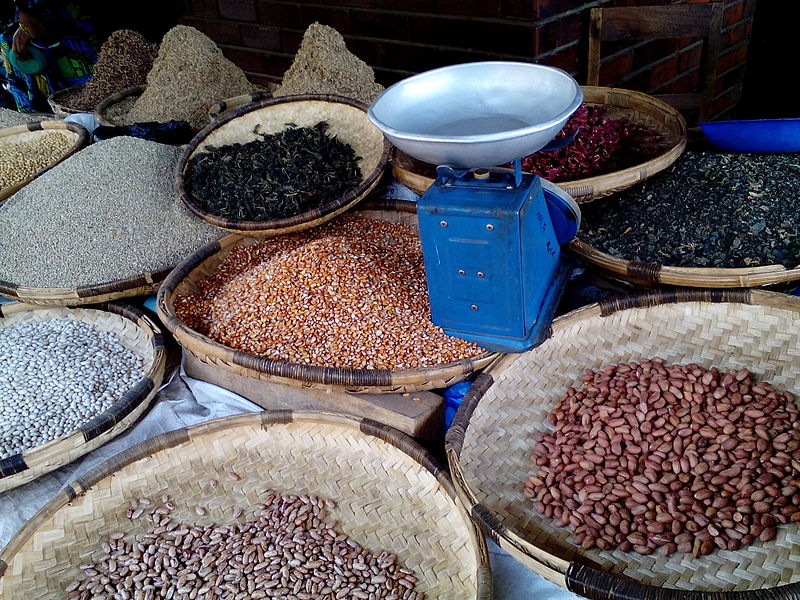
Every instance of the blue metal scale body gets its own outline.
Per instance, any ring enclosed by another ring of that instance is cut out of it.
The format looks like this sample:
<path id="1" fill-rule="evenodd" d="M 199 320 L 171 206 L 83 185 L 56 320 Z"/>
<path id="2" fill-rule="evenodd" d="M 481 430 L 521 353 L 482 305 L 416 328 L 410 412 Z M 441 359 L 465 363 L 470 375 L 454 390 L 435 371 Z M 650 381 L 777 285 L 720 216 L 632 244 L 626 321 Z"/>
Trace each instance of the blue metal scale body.
<path id="1" fill-rule="evenodd" d="M 561 215 L 557 200 L 546 199 L 539 177 L 507 169 L 456 169 L 439 166 L 436 180 L 419 200 L 417 210 L 433 321 L 451 335 L 472 341 L 492 351 L 505 352 L 520 352 L 539 344 L 547 337 L 552 319 L 571 270 L 562 258 L 559 238 L 571 239 L 575 231 L 567 235 L 553 227 L 570 228 L 569 219 Z"/>

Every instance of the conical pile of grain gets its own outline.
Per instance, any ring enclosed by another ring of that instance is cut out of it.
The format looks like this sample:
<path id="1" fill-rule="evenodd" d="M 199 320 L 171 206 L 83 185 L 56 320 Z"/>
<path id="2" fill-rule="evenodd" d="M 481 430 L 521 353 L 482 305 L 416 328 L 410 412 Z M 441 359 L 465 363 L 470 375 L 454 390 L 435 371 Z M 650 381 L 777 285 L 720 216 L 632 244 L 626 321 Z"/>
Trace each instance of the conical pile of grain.
<path id="1" fill-rule="evenodd" d="M 243 71 L 224 56 L 221 51 L 211 39 L 193 27 L 178 25 L 166 33 L 162 40 L 157 57 L 147 77 L 147 88 L 135 103 L 126 119 L 131 122 L 166 122 L 172 120 L 187 121 L 194 129 L 199 129 L 208 123 L 208 110 L 211 105 L 227 98 L 256 91 L 256 86 L 247 80 Z"/>
<path id="2" fill-rule="evenodd" d="M 356 99 L 368 104 L 372 102 L 384 88 L 375 81 L 375 73 L 366 63 L 348 51 L 343 38 L 334 28 L 313 22 L 306 30 L 299 50 L 291 66 L 284 75 L 282 83 L 272 96 L 283 96 L 299 94 L 334 94 Z"/>

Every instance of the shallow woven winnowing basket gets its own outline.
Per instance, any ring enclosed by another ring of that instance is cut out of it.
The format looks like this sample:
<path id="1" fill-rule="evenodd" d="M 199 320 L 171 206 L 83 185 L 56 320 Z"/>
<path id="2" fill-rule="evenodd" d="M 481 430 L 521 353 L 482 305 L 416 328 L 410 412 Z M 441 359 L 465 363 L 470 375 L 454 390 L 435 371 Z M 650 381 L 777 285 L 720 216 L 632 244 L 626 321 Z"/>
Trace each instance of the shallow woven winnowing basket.
<path id="1" fill-rule="evenodd" d="M 368 120 L 365 104 L 342 96 L 310 94 L 258 100 L 223 113 L 197 134 L 184 150 L 177 164 L 175 177 L 178 196 L 192 212 L 213 226 L 236 233 L 265 237 L 303 230 L 326 222 L 354 206 L 377 187 L 385 170 L 391 146 L 380 131 Z M 328 134 L 351 146 L 360 159 L 358 163 L 362 176 L 360 183 L 346 194 L 319 207 L 300 214 L 268 221 L 232 220 L 207 212 L 193 198 L 185 177 L 191 158 L 208 146 L 221 146 L 237 143 L 247 143 L 256 139 L 258 134 L 275 134 L 292 125 L 303 128 L 313 126 L 322 120 L 329 124 Z"/>
<path id="2" fill-rule="evenodd" d="M 490 364 L 499 357 L 498 353 L 486 351 L 479 356 L 452 363 L 405 370 L 369 369 L 355 369 L 310 365 L 267 358 L 226 346 L 190 328 L 178 318 L 174 305 L 177 296 L 189 294 L 199 289 L 196 282 L 214 272 L 233 247 L 259 242 L 259 238 L 232 234 L 201 248 L 174 269 L 159 289 L 157 299 L 158 316 L 180 345 L 202 362 L 254 379 L 296 386 L 342 391 L 376 393 L 395 393 L 444 388 L 461 381 Z M 415 203 L 409 202 L 385 200 L 376 202 L 368 201 L 358 207 L 357 213 L 365 217 L 405 223 L 417 227 Z"/>
<path id="3" fill-rule="evenodd" d="M 5 458 L 0 457 L 0 492 L 17 487 L 73 461 L 107 442 L 127 429 L 144 413 L 161 384 L 165 368 L 166 354 L 161 331 L 144 313 L 128 305 L 111 303 L 83 309 L 38 306 L 19 303 L 0 304 L 0 327 L 8 327 L 24 322 L 37 322 L 55 319 L 71 318 L 90 324 L 99 330 L 114 333 L 125 347 L 142 357 L 145 376 L 140 380 L 107 410 L 84 423 L 73 432 L 44 444 Z"/>
<path id="4" fill-rule="evenodd" d="M 448 459 L 459 496 L 483 528 L 505 549 L 532 570 L 584 597 L 600 599 L 701 598 L 718 600 L 740 598 L 800 598 L 800 524 L 780 525 L 774 541 L 754 544 L 738 551 L 715 550 L 712 554 L 695 559 L 690 554 L 676 553 L 668 557 L 596 550 L 585 551 L 571 542 L 570 532 L 535 512 L 523 493 L 525 480 L 535 469 L 530 459 L 538 433 L 553 429 L 546 418 L 565 389 L 578 383 L 585 370 L 659 356 L 669 363 L 696 363 L 704 367 L 717 366 L 720 370 L 745 367 L 784 390 L 800 393 L 800 298 L 774 292 L 742 290 L 688 290 L 676 292 L 658 292 L 592 304 L 554 320 L 551 336 L 544 344 L 522 355 L 509 355 L 478 376 L 447 435 Z"/>
<path id="5" fill-rule="evenodd" d="M 100 539 L 119 530 L 128 538 L 144 533 L 147 526 L 144 519 L 130 521 L 126 516 L 129 500 L 147 497 L 158 503 L 167 494 L 175 506 L 172 518 L 189 523 L 232 523 L 234 507 L 244 507 L 246 518 L 269 488 L 281 493 L 311 494 L 336 501 L 337 506 L 330 509 L 330 519 L 338 522 L 337 529 L 373 552 L 383 549 L 396 554 L 400 562 L 418 573 L 417 589 L 430 599 L 491 600 L 491 576 L 485 542 L 466 512 L 457 504 L 449 475 L 411 438 L 378 423 L 331 413 L 276 411 L 229 416 L 158 436 L 110 459 L 71 484 L 43 508 L 16 534 L 0 555 L 0 597 L 4 600 L 63 598 L 63 589 L 80 574 L 78 566 L 101 554 Z M 208 512 L 200 518 L 194 510 L 199 504 Z M 226 476 L 232 472 L 241 477 L 237 482 Z M 212 478 L 219 482 L 214 488 L 208 483 Z"/>
<path id="6" fill-rule="evenodd" d="M 63 154 L 46 167 L 31 175 L 19 183 L 0 189 L 0 202 L 12 195 L 31 181 L 84 147 L 90 141 L 88 132 L 81 124 L 56 120 L 42 120 L 0 129 L 0 152 L 3 152 L 3 144 L 10 143 L 31 142 L 40 138 L 44 134 L 50 132 L 56 132 L 66 137 L 71 145 Z"/>

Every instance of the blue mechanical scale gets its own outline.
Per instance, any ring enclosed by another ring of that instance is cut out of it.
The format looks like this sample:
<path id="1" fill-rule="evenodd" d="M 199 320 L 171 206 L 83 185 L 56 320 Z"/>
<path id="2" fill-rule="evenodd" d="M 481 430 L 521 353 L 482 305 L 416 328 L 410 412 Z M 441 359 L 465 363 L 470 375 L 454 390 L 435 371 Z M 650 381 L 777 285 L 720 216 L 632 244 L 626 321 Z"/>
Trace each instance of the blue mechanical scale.
<path id="1" fill-rule="evenodd" d="M 571 142 L 571 138 L 551 142 L 583 100 L 582 89 L 568 73 L 556 68 L 530 63 L 487 61 L 442 67 L 406 78 L 383 91 L 369 107 L 368 117 L 397 148 L 418 159 L 438 166 L 436 179 L 419 200 L 417 210 L 433 322 L 449 334 L 472 341 L 489 350 L 501 352 L 521 352 L 544 342 L 572 267 L 560 248 L 574 237 L 580 225 L 580 210 L 574 200 L 557 186 L 537 176 L 521 173 L 521 158 L 535 151 L 554 150 Z M 513 162 L 514 169 L 488 166 Z"/>
<path id="2" fill-rule="evenodd" d="M 555 192 L 544 187 L 541 177 L 507 169 L 458 169 L 440 166 L 435 181 L 419 201 L 417 211 L 433 321 L 451 335 L 472 341 L 490 350 L 504 352 L 519 352 L 540 344 L 545 339 L 571 269 L 561 250 L 561 244 L 570 241 L 577 230 L 577 217 Z"/>

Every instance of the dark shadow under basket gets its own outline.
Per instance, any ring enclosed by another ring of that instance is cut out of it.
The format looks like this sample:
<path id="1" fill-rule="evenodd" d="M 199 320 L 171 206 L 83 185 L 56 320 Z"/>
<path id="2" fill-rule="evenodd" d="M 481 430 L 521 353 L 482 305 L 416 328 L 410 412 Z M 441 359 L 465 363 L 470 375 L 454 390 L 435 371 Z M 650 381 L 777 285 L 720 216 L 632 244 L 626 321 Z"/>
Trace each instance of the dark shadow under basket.
<path id="1" fill-rule="evenodd" d="M 383 550 L 396 556 L 399 563 L 417 574 L 416 590 L 435 600 L 492 600 L 492 579 L 485 539 L 457 502 L 449 475 L 424 448 L 400 432 L 375 422 L 332 413 L 279 411 L 265 411 L 221 418 L 153 437 L 107 460 L 68 485 L 29 520 L 0 553 L 0 596 L 6 600 L 63 598 L 70 582 L 84 578 L 79 566 L 91 561 L 101 566 L 102 542 L 117 533 L 127 541 L 140 540 L 151 525 L 148 509 L 168 511 L 170 517 L 155 517 L 193 526 L 222 525 L 258 519 L 268 489 L 283 494 L 315 496 L 327 501 L 325 523 L 335 522 L 335 530 L 377 555 Z M 244 597 L 266 597 L 264 579 L 256 576 L 270 560 L 267 553 L 267 563 L 254 569 L 255 561 L 240 570 L 234 583 L 246 582 Z M 247 560 L 266 549 L 254 538 L 237 560 Z M 290 578 L 309 582 L 313 567 L 292 573 Z M 134 518 L 128 517 L 132 501 L 144 507 Z M 190 543 L 183 546 L 185 555 L 199 549 Z M 197 599 L 223 596 L 199 593 Z M 279 593 L 281 598 L 296 597 L 289 593 Z"/>
<path id="2" fill-rule="evenodd" d="M 643 600 L 651 598 L 701 600 L 755 600 L 800 597 L 800 564 L 797 549 L 800 538 L 800 522 L 777 526 L 777 536 L 771 542 L 756 541 L 738 551 L 716 549 L 709 555 L 693 558 L 691 553 L 676 552 L 666 557 L 657 551 L 649 555 L 614 550 L 584 549 L 573 542 L 571 531 L 536 512 L 524 494 L 525 480 L 537 470 L 530 458 L 538 435 L 553 430 L 548 417 L 555 404 L 569 387 L 578 386 L 586 371 L 658 356 L 668 364 L 696 364 L 707 369 L 715 365 L 722 371 L 745 368 L 781 390 L 800 393 L 800 299 L 786 294 L 756 290 L 680 290 L 672 292 L 657 292 L 608 300 L 573 311 L 553 321 L 552 336 L 543 344 L 522 355 L 507 355 L 478 376 L 458 411 L 446 441 L 448 460 L 460 498 L 492 538 L 530 569 L 577 594 L 595 600 Z"/>
<path id="3" fill-rule="evenodd" d="M 125 347 L 142 357 L 145 376 L 107 410 L 84 423 L 71 433 L 15 455 L 0 459 L 0 492 L 18 487 L 71 462 L 102 445 L 126 430 L 144 413 L 161 384 L 165 371 L 166 354 L 160 329 L 144 313 L 128 305 L 111 303 L 84 308 L 46 307 L 15 303 L 0 304 L 0 326 L 11 326 L 21 323 L 30 323 L 56 319 L 73 319 L 90 324 L 99 330 L 114 333 Z"/>
<path id="4" fill-rule="evenodd" d="M 660 155 L 636 165 L 601 175 L 556 183 L 578 202 L 585 202 L 621 191 L 648 178 L 672 165 L 685 149 L 687 142 L 687 126 L 681 113 L 669 105 L 649 95 L 631 90 L 604 87 L 582 86 L 585 104 L 605 107 L 607 118 L 622 118 L 630 122 L 649 127 L 663 135 L 666 148 Z M 395 148 L 391 161 L 391 168 L 396 180 L 422 195 L 434 181 L 432 174 L 436 166 L 422 163 Z"/>
<path id="5" fill-rule="evenodd" d="M 618 279 L 641 286 L 651 286 L 666 285 L 701 288 L 748 288 L 785 283 L 800 280 L 800 265 L 789 268 L 779 264 L 752 267 L 730 268 L 676 267 L 653 262 L 644 262 L 617 257 L 599 250 L 576 237 L 569 245 L 569 250 L 592 266 Z"/>
<path id="6" fill-rule="evenodd" d="M 18 183 L 0 190 L 0 203 L 42 174 L 84 147 L 90 140 L 88 131 L 80 124 L 58 120 L 42 120 L 0 129 L 0 140 L 27 141 L 34 140 L 45 132 L 57 131 L 71 139 L 72 145 L 63 155 L 46 167 L 40 170 Z"/>
<path id="7" fill-rule="evenodd" d="M 215 271 L 234 246 L 259 242 L 258 238 L 229 235 L 202 248 L 183 262 L 167 277 L 158 292 L 157 309 L 159 317 L 181 346 L 201 362 L 258 380 L 296 386 L 343 391 L 373 393 L 391 393 L 441 389 L 466 379 L 498 358 L 499 354 L 486 352 L 480 356 L 448 364 L 409 370 L 363 369 L 351 369 L 308 365 L 261 357 L 251 353 L 230 348 L 188 327 L 177 316 L 174 305 L 175 298 L 195 290 L 197 281 Z M 415 203 L 389 201 L 372 205 L 365 204 L 359 214 L 373 218 L 416 225 Z"/>
<path id="8" fill-rule="evenodd" d="M 372 125 L 367 116 L 365 104 L 341 96 L 321 95 L 299 95 L 276 98 L 270 98 L 247 104 L 223 114 L 202 130 L 185 148 L 176 168 L 176 186 L 179 197 L 192 212 L 213 226 L 232 232 L 264 237 L 303 230 L 323 223 L 354 206 L 378 186 L 385 168 L 391 147 L 380 131 Z M 268 134 L 283 131 L 289 123 L 301 127 L 312 126 L 321 121 L 329 122 L 329 134 L 350 145 L 361 159 L 362 180 L 357 187 L 340 198 L 305 213 L 271 221 L 239 221 L 226 219 L 207 212 L 197 204 L 187 188 L 185 174 L 191 158 L 205 147 L 248 142 L 256 138 L 255 127 L 259 125 L 259 132 Z"/>

